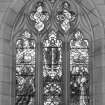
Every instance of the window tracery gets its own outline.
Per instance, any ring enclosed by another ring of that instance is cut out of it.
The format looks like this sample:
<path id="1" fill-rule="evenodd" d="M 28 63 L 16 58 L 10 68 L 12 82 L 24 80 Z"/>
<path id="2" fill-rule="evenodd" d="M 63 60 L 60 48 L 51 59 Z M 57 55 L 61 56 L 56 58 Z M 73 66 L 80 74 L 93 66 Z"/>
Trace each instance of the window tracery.
<path id="1" fill-rule="evenodd" d="M 44 105 L 61 105 L 62 101 L 62 85 L 61 87 L 62 81 L 61 83 L 62 79 L 62 42 L 61 40 L 57 40 L 57 35 L 53 30 L 49 35 L 47 41 L 46 39 L 43 43 L 43 77 L 44 81 L 43 79 L 44 90 L 43 94 L 44 100 Z"/>
<path id="2" fill-rule="evenodd" d="M 34 26 L 39 32 L 43 30 L 45 26 L 44 23 L 45 20 L 46 22 L 49 18 L 48 12 L 47 11 L 43 11 L 43 5 L 40 3 L 38 3 L 38 7 L 37 5 L 36 11 L 32 12 L 30 15 L 30 19 L 35 22 L 35 26 Z"/>
<path id="3" fill-rule="evenodd" d="M 32 36 L 28 31 L 25 31 L 19 38 L 16 42 L 16 105 L 34 105 L 35 91 L 36 91 L 35 88 L 35 41 Z"/>
<path id="4" fill-rule="evenodd" d="M 89 63 L 89 48 L 88 50 L 89 44 L 87 39 L 86 41 L 83 37 L 82 33 L 79 31 L 77 31 L 74 35 L 72 40 L 70 42 L 70 91 L 71 91 L 70 95 L 71 101 L 71 105 L 89 105 L 89 71 L 88 67 Z"/>
<path id="5" fill-rule="evenodd" d="M 57 12 L 57 21 L 62 24 L 60 24 L 60 25 L 62 29 L 66 32 L 71 28 L 71 23 L 76 20 L 76 13 L 74 11 L 70 11 L 70 4 L 67 2 L 63 2 L 62 7 L 62 9 L 61 10 Z"/>

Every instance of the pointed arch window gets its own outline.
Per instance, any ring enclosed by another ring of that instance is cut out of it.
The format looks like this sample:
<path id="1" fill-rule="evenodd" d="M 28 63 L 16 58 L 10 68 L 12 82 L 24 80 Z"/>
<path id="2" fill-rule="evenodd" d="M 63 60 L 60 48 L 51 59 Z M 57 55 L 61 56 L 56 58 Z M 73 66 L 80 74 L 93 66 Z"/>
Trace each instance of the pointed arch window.
<path id="1" fill-rule="evenodd" d="M 73 36 L 73 37 L 70 42 L 70 95 L 71 105 L 90 105 L 89 102 L 90 101 L 89 98 L 89 86 L 90 88 L 89 83 L 90 81 L 89 78 L 90 80 L 89 76 L 89 72 L 90 72 L 88 68 L 89 62 L 89 45 L 88 40 L 85 40 L 83 34 L 79 31 L 77 31 Z"/>
<path id="2" fill-rule="evenodd" d="M 15 66 L 16 71 L 15 75 L 16 79 L 15 96 L 15 105 L 90 105 L 90 81 L 89 60 L 90 60 L 89 55 L 89 44 L 88 40 L 84 38 L 84 36 L 80 30 L 75 29 L 74 24 L 76 23 L 76 19 L 77 19 L 76 15 L 73 11 L 69 11 L 67 3 L 65 1 L 65 7 L 63 11 L 58 12 L 57 17 L 58 20 L 53 23 L 50 24 L 50 17 L 49 12 L 45 10 L 47 9 L 44 7 L 40 5 L 43 3 L 39 3 L 37 10 L 37 11 L 32 12 L 32 10 L 29 15 L 25 18 L 25 22 L 21 23 L 24 24 L 22 29 L 28 28 L 29 30 L 38 35 L 35 35 L 36 40 L 35 40 L 33 35 L 28 30 L 24 30 L 18 37 L 15 44 L 16 48 L 16 54 L 15 52 L 16 58 L 16 68 Z M 75 32 L 71 31 L 73 30 L 78 30 Z M 71 38 L 69 42 L 68 41 L 71 36 Z M 70 28 L 71 30 L 69 34 L 69 32 Z M 73 32 L 73 37 L 72 35 Z"/>
<path id="3" fill-rule="evenodd" d="M 35 53 L 36 53 L 35 49 L 36 49 L 35 45 L 35 41 L 32 36 L 28 31 L 26 31 L 22 33 L 19 37 L 16 42 L 16 89 L 15 94 L 16 92 L 16 96 L 15 100 L 16 99 L 15 103 L 17 103 L 14 105 L 34 105 L 35 91 L 35 65 L 36 67 L 35 62 Z"/>

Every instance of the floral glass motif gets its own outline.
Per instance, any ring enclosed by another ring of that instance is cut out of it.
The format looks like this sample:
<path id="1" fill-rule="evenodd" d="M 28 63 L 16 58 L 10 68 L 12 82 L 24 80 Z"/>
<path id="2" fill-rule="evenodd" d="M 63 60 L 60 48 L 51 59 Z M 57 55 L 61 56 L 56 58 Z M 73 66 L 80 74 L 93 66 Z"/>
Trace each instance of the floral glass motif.
<path id="1" fill-rule="evenodd" d="M 61 28 L 66 32 L 71 28 L 70 23 L 71 22 L 73 22 L 76 18 L 76 14 L 72 11 L 68 11 L 69 6 L 70 5 L 66 2 L 65 1 L 63 5 L 64 7 L 62 11 L 58 11 L 57 15 L 57 19 L 61 24 Z"/>
<path id="2" fill-rule="evenodd" d="M 72 40 L 70 42 L 70 95 L 71 105 L 90 105 L 89 102 L 89 71 L 88 67 L 89 63 L 89 57 L 88 50 L 89 52 L 88 44 L 88 40 L 85 40 L 83 37 L 82 33 L 79 31 L 77 31 L 74 35 Z"/>
<path id="3" fill-rule="evenodd" d="M 53 30 L 49 35 L 47 40 L 44 40 L 43 45 L 43 79 L 44 77 L 43 82 L 44 90 L 43 94 L 44 104 L 42 105 L 61 105 L 62 101 L 62 42 L 61 40 L 57 40 L 56 34 Z"/>
<path id="4" fill-rule="evenodd" d="M 47 12 L 43 11 L 43 10 L 42 6 L 39 6 L 36 11 L 36 12 L 31 13 L 30 18 L 32 21 L 35 21 L 35 27 L 39 32 L 43 30 L 44 28 L 44 23 L 43 22 L 48 20 L 49 18 L 49 16 Z"/>
<path id="5" fill-rule="evenodd" d="M 15 105 L 34 105 L 35 95 L 35 40 L 33 39 L 31 34 L 27 31 L 26 30 L 16 42 L 16 100 Z"/>

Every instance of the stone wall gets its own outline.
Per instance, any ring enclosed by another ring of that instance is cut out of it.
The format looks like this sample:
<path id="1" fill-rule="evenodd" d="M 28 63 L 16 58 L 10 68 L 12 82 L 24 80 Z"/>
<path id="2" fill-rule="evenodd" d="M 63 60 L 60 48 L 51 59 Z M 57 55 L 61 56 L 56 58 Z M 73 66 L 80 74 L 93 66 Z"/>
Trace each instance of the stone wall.
<path id="1" fill-rule="evenodd" d="M 14 22 L 20 10 L 25 4 L 28 0 L 0 0 L 0 105 L 14 105 L 13 103 L 14 98 L 13 91 L 14 89 L 11 87 L 13 86 L 12 75 L 14 71 L 12 63 L 13 55 L 12 56 L 11 39 L 11 35 Z M 84 2 L 82 3 L 90 9 L 90 11 L 88 14 L 88 15 L 90 18 L 91 23 L 94 34 L 92 43 L 93 47 L 92 57 L 93 61 L 92 65 L 93 67 L 92 77 L 93 79 L 93 92 L 92 99 L 93 97 L 92 103 L 93 101 L 93 105 L 105 105 L 105 32 L 104 34 L 105 28 L 105 0 L 76 0 L 74 1 Z M 91 15 L 92 12 L 95 15 Z"/>

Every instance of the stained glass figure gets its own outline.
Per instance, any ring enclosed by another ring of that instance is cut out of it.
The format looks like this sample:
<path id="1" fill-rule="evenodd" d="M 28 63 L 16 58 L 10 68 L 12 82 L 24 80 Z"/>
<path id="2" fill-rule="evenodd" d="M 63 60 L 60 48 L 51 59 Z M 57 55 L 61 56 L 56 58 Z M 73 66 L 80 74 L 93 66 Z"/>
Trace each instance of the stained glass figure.
<path id="1" fill-rule="evenodd" d="M 74 21 L 76 18 L 76 14 L 72 11 L 68 11 L 68 8 L 71 8 L 68 6 L 70 6 L 68 2 L 64 2 L 63 4 L 63 8 L 60 12 L 59 10 L 57 14 L 57 20 L 61 23 L 61 27 L 66 33 L 71 27 L 70 23 Z"/>
<path id="2" fill-rule="evenodd" d="M 43 96 L 44 101 L 43 105 L 61 105 L 62 101 L 62 42 L 61 40 L 57 40 L 57 37 L 55 32 L 53 31 L 49 34 L 48 39 L 44 40 L 43 45 L 43 79 L 44 77 L 43 82 L 44 89 Z"/>
<path id="3" fill-rule="evenodd" d="M 79 31 L 77 31 L 74 35 L 71 41 L 70 42 L 70 95 L 71 105 L 90 105 L 89 102 L 89 71 L 88 67 L 89 63 L 89 49 L 88 40 L 85 40 L 82 33 Z"/>
<path id="4" fill-rule="evenodd" d="M 35 27 L 39 32 L 43 30 L 44 28 L 44 23 L 43 22 L 48 20 L 49 18 L 49 16 L 47 12 L 42 10 L 44 9 L 43 8 L 40 4 L 40 7 L 39 5 L 36 11 L 37 12 L 32 12 L 30 15 L 30 19 L 35 22 Z"/>
<path id="5" fill-rule="evenodd" d="M 16 100 L 15 105 L 34 105 L 35 95 L 35 41 L 32 36 L 28 31 L 26 31 L 21 35 L 21 39 L 20 37 L 16 42 Z"/>

